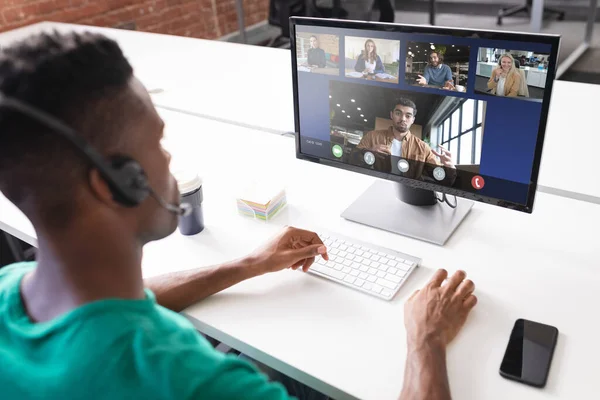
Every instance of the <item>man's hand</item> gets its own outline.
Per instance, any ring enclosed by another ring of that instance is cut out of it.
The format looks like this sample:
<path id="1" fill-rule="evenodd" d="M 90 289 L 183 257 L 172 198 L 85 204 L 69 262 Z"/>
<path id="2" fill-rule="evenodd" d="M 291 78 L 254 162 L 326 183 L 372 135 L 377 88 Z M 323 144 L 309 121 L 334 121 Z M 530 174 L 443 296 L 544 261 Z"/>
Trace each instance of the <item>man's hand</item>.
<path id="1" fill-rule="evenodd" d="M 425 344 L 441 345 L 444 349 L 452 341 L 464 324 L 470 311 L 477 304 L 477 299 L 473 294 L 475 287 L 473 282 L 466 279 L 466 272 L 458 271 L 442 285 L 448 276 L 446 270 L 440 269 L 434 275 L 428 284 L 422 289 L 415 292 L 407 301 L 405 305 L 405 323 L 409 345 L 419 347 Z"/>
<path id="2" fill-rule="evenodd" d="M 447 90 L 455 90 L 455 86 L 452 80 L 447 80 L 449 81 L 446 81 L 444 86 L 443 88 Z"/>
<path id="3" fill-rule="evenodd" d="M 389 146 L 385 145 L 376 145 L 370 150 L 377 153 L 381 153 L 386 155 L 390 155 L 391 153 Z"/>
<path id="4" fill-rule="evenodd" d="M 438 152 L 432 149 L 432 151 L 436 156 L 440 158 L 441 163 L 445 166 L 451 168 L 455 168 L 455 167 L 452 161 L 452 153 L 443 147 L 439 145 L 440 152 Z"/>
<path id="5" fill-rule="evenodd" d="M 420 75 L 417 75 L 420 77 L 416 80 L 418 84 L 423 85 L 427 85 L 427 82 L 424 76 Z"/>
<path id="6" fill-rule="evenodd" d="M 288 268 L 297 269 L 301 267 L 305 273 L 313 263 L 316 257 L 322 257 L 326 260 L 329 260 L 326 247 L 316 233 L 291 227 L 287 227 L 279 234 L 264 246 L 256 251 L 249 257 L 253 266 L 261 273 L 273 272 Z"/>

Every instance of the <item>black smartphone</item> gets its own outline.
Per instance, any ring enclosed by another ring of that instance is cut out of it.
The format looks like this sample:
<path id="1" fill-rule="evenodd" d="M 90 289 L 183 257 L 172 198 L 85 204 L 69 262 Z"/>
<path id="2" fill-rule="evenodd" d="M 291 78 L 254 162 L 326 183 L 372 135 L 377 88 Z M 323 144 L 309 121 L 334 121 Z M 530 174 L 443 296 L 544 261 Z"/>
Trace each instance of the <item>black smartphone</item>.
<path id="1" fill-rule="evenodd" d="M 558 329 L 555 327 L 523 319 L 518 319 L 513 328 L 506 351 L 499 370 L 501 376 L 526 384 L 537 387 L 544 387 L 546 383 L 552 359 L 558 336 Z"/>

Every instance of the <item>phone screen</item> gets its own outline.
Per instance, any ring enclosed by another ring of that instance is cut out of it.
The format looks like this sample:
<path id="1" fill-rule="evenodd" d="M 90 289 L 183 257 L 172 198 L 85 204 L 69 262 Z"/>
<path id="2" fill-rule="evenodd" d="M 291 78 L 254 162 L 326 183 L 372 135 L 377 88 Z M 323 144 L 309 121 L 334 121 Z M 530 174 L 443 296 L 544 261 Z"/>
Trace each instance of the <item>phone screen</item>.
<path id="1" fill-rule="evenodd" d="M 515 322 L 505 354 L 500 369 L 500 374 L 507 378 L 512 379 L 538 387 L 543 387 L 546 382 L 558 334 L 557 328 L 547 325 L 522 319 L 520 319 Z"/>

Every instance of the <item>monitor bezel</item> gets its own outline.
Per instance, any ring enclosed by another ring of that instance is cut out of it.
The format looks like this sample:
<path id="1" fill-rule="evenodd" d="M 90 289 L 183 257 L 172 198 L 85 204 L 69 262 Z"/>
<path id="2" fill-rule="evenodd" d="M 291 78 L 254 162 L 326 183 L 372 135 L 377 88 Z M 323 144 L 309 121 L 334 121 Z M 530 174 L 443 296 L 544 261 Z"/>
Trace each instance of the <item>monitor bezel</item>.
<path id="1" fill-rule="evenodd" d="M 290 17 L 290 32 L 294 106 L 295 138 L 296 157 L 300 159 L 396 182 L 412 187 L 424 188 L 438 192 L 529 213 L 532 213 L 538 181 L 551 96 L 556 73 L 560 39 L 560 35 L 524 33 L 487 30 L 480 30 L 431 26 L 358 21 L 301 17 Z M 296 53 L 296 25 L 311 26 L 327 28 L 370 30 L 401 33 L 446 35 L 464 37 L 471 37 L 476 34 L 481 39 L 500 40 L 518 42 L 535 42 L 551 45 L 545 89 L 530 181 L 526 204 L 522 204 L 486 196 L 449 187 L 434 183 L 425 182 L 389 173 L 371 170 L 333 160 L 312 155 L 301 152 L 298 85 L 298 77 Z"/>

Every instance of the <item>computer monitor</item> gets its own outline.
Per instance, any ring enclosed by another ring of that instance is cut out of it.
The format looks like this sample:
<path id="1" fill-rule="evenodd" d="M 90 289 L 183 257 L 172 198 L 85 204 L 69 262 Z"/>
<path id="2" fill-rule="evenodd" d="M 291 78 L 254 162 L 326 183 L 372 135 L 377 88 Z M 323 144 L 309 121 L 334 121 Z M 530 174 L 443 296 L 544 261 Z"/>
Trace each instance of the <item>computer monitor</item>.
<path id="1" fill-rule="evenodd" d="M 303 159 L 384 179 L 378 180 L 341 215 L 347 219 L 440 244 L 446 241 L 471 209 L 474 200 L 525 212 L 532 213 L 559 44 L 559 36 L 364 22 L 302 18 L 291 18 L 291 35 L 297 157 Z"/>

